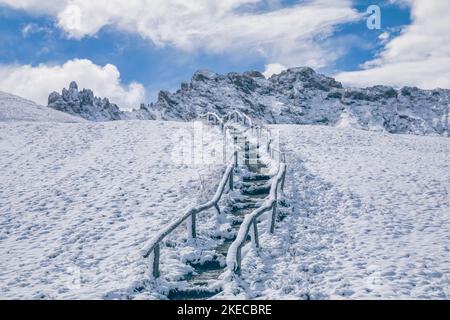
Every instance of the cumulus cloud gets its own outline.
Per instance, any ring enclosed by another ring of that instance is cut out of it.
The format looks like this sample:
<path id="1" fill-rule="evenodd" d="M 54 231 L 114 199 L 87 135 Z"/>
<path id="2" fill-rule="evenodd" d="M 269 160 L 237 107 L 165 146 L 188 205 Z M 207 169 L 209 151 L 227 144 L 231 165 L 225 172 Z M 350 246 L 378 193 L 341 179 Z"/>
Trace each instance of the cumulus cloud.
<path id="1" fill-rule="evenodd" d="M 360 15 L 353 9 L 351 0 L 306 0 L 285 8 L 281 7 L 277 0 L 199 0 L 193 1 L 177 0 L 60 0 L 48 12 L 56 17 L 58 26 L 64 30 L 69 37 L 79 39 L 83 37 L 95 35 L 104 26 L 110 25 L 122 31 L 137 33 L 159 46 L 171 45 L 185 51 L 202 50 L 210 52 L 251 52 L 265 57 L 269 63 L 280 63 L 288 66 L 307 65 L 320 68 L 334 61 L 337 57 L 331 46 L 323 46 L 322 42 L 330 36 L 338 25 L 359 19 Z M 18 8 L 41 12 L 56 2 L 47 0 L 38 1 L 28 0 L 0 0 L 0 2 Z"/>
<path id="2" fill-rule="evenodd" d="M 266 78 L 270 78 L 272 75 L 280 73 L 288 68 L 278 63 L 273 63 L 275 64 L 269 64 L 265 65 L 265 70 L 263 73 L 263 74 Z"/>
<path id="3" fill-rule="evenodd" d="M 397 2 L 404 5 L 408 3 L 411 7 L 412 23 L 403 29 L 400 35 L 388 41 L 382 51 L 376 59 L 366 62 L 363 66 L 363 70 L 352 72 L 346 72 L 336 75 L 339 80 L 349 85 L 364 85 L 387 84 L 398 86 L 408 85 L 431 89 L 437 87 L 450 88 L 450 32 L 450 20 L 447 15 L 450 10 L 450 2 L 446 0 L 431 1 L 427 0 L 398 0 L 390 2 Z"/>
<path id="4" fill-rule="evenodd" d="M 46 105 L 49 93 L 53 91 L 60 91 L 64 87 L 68 87 L 70 81 L 76 80 L 80 88 L 86 87 L 93 90 L 95 95 L 109 98 L 112 102 L 116 103 L 123 109 L 127 109 L 139 106 L 139 104 L 145 100 L 145 90 L 142 84 L 136 83 L 132 83 L 128 85 L 122 85 L 120 77 L 120 73 L 116 66 L 109 64 L 102 66 L 97 65 L 89 60 L 83 59 L 73 59 L 61 65 L 53 65 L 41 64 L 37 66 L 25 65 L 16 65 L 0 66 L 0 90 L 18 95 L 36 102 L 40 104 Z"/>

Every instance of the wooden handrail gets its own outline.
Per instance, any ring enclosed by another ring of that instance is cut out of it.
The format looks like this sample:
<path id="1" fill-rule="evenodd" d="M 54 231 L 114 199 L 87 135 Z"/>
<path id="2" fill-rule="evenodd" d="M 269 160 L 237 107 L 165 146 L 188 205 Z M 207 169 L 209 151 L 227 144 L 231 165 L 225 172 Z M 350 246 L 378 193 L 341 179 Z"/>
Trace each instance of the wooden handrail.
<path id="1" fill-rule="evenodd" d="M 233 190 L 233 171 L 237 163 L 237 151 L 234 151 L 233 158 L 227 167 L 225 172 L 214 196 L 211 200 L 201 205 L 193 207 L 187 210 L 187 212 L 160 232 L 141 249 L 141 253 L 144 258 L 151 257 L 152 274 L 155 278 L 160 276 L 159 267 L 160 244 L 164 239 L 167 236 L 189 218 L 191 218 L 191 230 L 190 234 L 192 238 L 196 238 L 196 231 L 195 218 L 196 214 L 200 213 L 213 207 L 215 207 L 219 215 L 221 213 L 218 204 L 225 190 L 228 181 L 230 190 Z"/>
<path id="2" fill-rule="evenodd" d="M 237 237 L 231 245 L 227 254 L 227 267 L 234 273 L 239 275 L 241 272 L 241 263 L 242 259 L 241 254 L 242 248 L 245 243 L 251 228 L 253 230 L 253 234 L 252 239 L 256 247 L 259 247 L 259 243 L 257 225 L 257 220 L 259 216 L 268 211 L 272 210 L 272 214 L 270 218 L 269 232 L 273 234 L 274 232 L 277 208 L 279 186 L 281 183 L 281 189 L 284 190 L 284 183 L 286 172 L 286 163 L 280 163 L 279 169 L 276 177 L 272 181 L 270 190 L 269 199 L 264 202 L 262 206 L 245 216 L 244 220 L 240 227 Z"/>
<path id="3" fill-rule="evenodd" d="M 244 124 L 246 119 L 251 128 L 257 127 L 258 144 L 261 137 L 261 130 L 267 130 L 267 150 L 271 158 L 275 159 L 273 154 L 277 151 L 280 155 L 278 159 L 279 165 L 279 169 L 276 178 L 272 180 L 269 199 L 265 201 L 263 205 L 250 214 L 246 216 L 242 224 L 237 237 L 228 251 L 227 260 L 227 266 L 233 266 L 234 273 L 240 273 L 241 263 L 241 249 L 247 237 L 251 227 L 253 227 L 255 245 L 259 246 L 257 227 L 257 218 L 265 212 L 272 210 L 270 228 L 270 232 L 273 233 L 276 214 L 278 191 L 278 187 L 280 183 L 283 190 L 286 172 L 285 155 L 277 149 L 273 148 L 272 141 L 272 133 L 270 128 L 262 125 L 254 126 L 250 117 L 236 110 L 228 114 L 223 118 L 212 112 L 207 112 L 199 117 L 206 117 L 209 123 L 211 116 L 215 118 L 215 124 L 220 124 L 224 135 L 225 144 L 224 148 L 225 152 L 228 138 L 227 134 L 229 126 L 225 123 L 230 120 L 231 116 L 235 113 L 239 122 L 239 115 Z M 160 276 L 159 266 L 161 243 L 164 239 L 183 223 L 187 220 L 191 218 L 190 225 L 189 234 L 191 238 L 196 238 L 196 215 L 215 206 L 218 215 L 222 214 L 218 204 L 225 190 L 227 183 L 229 184 L 229 189 L 233 191 L 233 171 L 238 165 L 238 146 L 234 145 L 233 156 L 224 173 L 213 198 L 209 201 L 203 204 L 189 208 L 183 215 L 173 222 L 166 228 L 161 231 L 141 249 L 141 253 L 144 258 L 150 258 L 151 274 L 156 278 Z"/>

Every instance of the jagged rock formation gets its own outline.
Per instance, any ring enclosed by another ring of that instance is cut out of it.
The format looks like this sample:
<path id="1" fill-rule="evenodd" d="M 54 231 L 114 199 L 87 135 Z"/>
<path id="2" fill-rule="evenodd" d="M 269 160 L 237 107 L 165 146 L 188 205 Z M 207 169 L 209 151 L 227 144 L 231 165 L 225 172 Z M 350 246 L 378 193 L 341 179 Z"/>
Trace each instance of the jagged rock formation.
<path id="1" fill-rule="evenodd" d="M 213 111 L 223 115 L 233 108 L 239 109 L 252 117 L 268 123 L 311 124 L 334 125 L 344 126 L 349 125 L 368 130 L 384 130 L 393 133 L 430 134 L 449 135 L 449 116 L 450 90 L 425 90 L 407 87 L 400 90 L 385 86 L 376 86 L 362 89 L 358 88 L 344 88 L 341 83 L 329 77 L 316 73 L 312 68 L 293 68 L 267 79 L 259 72 L 232 73 L 221 75 L 206 71 L 199 71 L 195 73 L 190 84 L 183 83 L 180 90 L 173 93 L 161 90 L 157 102 L 152 106 L 162 119 L 179 120 L 190 120 L 207 111 Z"/>
<path id="2" fill-rule="evenodd" d="M 49 95 L 48 102 L 48 106 L 54 109 L 78 116 L 88 120 L 95 121 L 127 120 L 132 119 L 151 119 L 155 117 L 149 112 L 147 108 L 136 110 L 129 112 L 121 111 L 117 105 L 111 102 L 106 98 L 95 97 L 93 91 L 89 89 L 78 90 L 78 86 L 76 82 L 71 82 L 69 88 L 69 89 L 64 88 L 61 93 L 53 92 Z"/>
<path id="3" fill-rule="evenodd" d="M 424 135 L 433 134 L 449 136 L 450 89 L 421 90 L 417 88 L 405 87 L 399 90 L 386 86 L 377 86 L 366 88 L 344 88 L 341 83 L 332 78 L 316 73 L 312 68 L 302 67 L 290 69 L 266 79 L 260 72 L 255 71 L 222 75 L 207 71 L 199 71 L 194 74 L 190 83 L 182 83 L 180 89 L 173 93 L 161 91 L 156 102 L 131 112 L 121 112 L 118 107 L 107 100 L 94 97 L 92 91 L 84 89 L 79 93 L 75 83 L 71 84 L 69 90 L 64 89 L 62 95 L 53 92 L 49 98 L 49 106 L 93 121 L 128 119 L 138 119 L 191 120 L 210 110 L 224 116 L 232 109 L 237 109 L 264 123 L 315 124 L 339 126 L 349 126 L 369 130 L 384 130 L 391 133 L 404 133 Z"/>

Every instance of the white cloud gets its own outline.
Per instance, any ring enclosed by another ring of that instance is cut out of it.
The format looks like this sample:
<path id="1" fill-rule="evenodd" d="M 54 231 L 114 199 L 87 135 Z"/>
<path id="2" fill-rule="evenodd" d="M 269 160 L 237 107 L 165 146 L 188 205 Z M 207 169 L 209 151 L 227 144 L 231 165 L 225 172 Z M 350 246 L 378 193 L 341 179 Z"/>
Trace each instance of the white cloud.
<path id="1" fill-rule="evenodd" d="M 363 86 L 365 87 L 379 84 L 390 85 L 395 87 L 412 86 L 416 86 L 424 89 L 445 88 L 450 88 L 450 57 L 444 57 L 440 58 L 432 58 L 421 61 L 399 62 L 388 64 L 383 64 L 382 66 L 360 71 L 340 73 L 337 77 L 337 79 L 347 85 L 354 86 Z"/>
<path id="2" fill-rule="evenodd" d="M 341 50 L 335 50 L 329 45 L 322 45 L 339 24 L 357 20 L 361 17 L 352 7 L 352 0 L 313 0 L 301 1 L 290 7 L 282 8 L 277 0 L 127 0 L 62 0 L 57 2 L 46 0 L 39 1 L 25 0 L 0 0 L 0 2 L 18 8 L 24 8 L 31 11 L 42 12 L 51 7 L 48 12 L 56 17 L 58 26 L 67 32 L 68 36 L 76 39 L 94 35 L 104 26 L 111 25 L 120 30 L 137 33 L 159 46 L 170 45 L 186 51 L 201 50 L 212 52 L 250 53 L 264 56 L 269 63 L 281 63 L 288 66 L 307 65 L 320 68 L 334 61 Z M 255 10 L 264 6 L 266 10 Z"/>
<path id="3" fill-rule="evenodd" d="M 36 102 L 40 104 L 46 105 L 49 93 L 53 91 L 60 92 L 63 87 L 68 87 L 69 83 L 73 80 L 77 82 L 80 88 L 87 88 L 92 89 L 95 95 L 109 98 L 112 102 L 116 103 L 123 109 L 128 109 L 134 107 L 138 107 L 141 102 L 145 101 L 145 89 L 140 83 L 132 83 L 126 86 L 121 83 L 120 74 L 116 66 L 109 64 L 102 66 L 97 65 L 86 59 L 70 60 L 61 65 L 50 65 L 42 64 L 34 67 L 30 65 L 14 66 L 16 65 L 0 66 L 0 90 L 18 95 Z"/>
<path id="4" fill-rule="evenodd" d="M 387 43 L 390 37 L 390 33 L 386 31 L 382 33 L 381 33 L 378 38 L 382 44 L 383 44 Z"/>
<path id="5" fill-rule="evenodd" d="M 270 78 L 272 75 L 281 73 L 283 71 L 287 69 L 284 65 L 277 63 L 273 63 L 275 64 L 271 64 L 265 65 L 265 70 L 263 73 L 263 74 L 266 78 Z"/>
<path id="6" fill-rule="evenodd" d="M 350 85 L 364 85 L 387 84 L 398 86 L 408 85 L 426 88 L 434 88 L 439 87 L 450 88 L 450 32 L 450 20 L 448 16 L 450 9 L 450 0 L 437 0 L 433 1 L 425 0 L 398 0 L 394 2 L 412 5 L 412 23 L 403 29 L 400 35 L 387 42 L 383 50 L 377 58 L 364 64 L 364 70 L 351 72 L 345 72 L 337 75 L 338 80 Z"/>

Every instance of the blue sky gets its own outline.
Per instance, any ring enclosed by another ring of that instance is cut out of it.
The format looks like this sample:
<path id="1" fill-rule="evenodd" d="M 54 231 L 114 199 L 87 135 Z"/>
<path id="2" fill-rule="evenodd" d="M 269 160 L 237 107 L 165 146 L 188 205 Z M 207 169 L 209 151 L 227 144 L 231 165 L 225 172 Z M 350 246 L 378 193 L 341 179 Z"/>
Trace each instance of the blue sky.
<path id="1" fill-rule="evenodd" d="M 299 45 L 298 51 L 291 52 L 288 41 L 295 41 L 289 38 L 278 44 L 275 34 L 270 44 L 261 46 L 264 53 L 260 54 L 240 44 L 230 49 L 236 41 L 251 43 L 253 34 L 261 31 L 257 29 L 242 39 L 236 35 L 229 42 L 210 45 L 203 42 L 215 42 L 214 35 L 200 39 L 194 38 L 192 46 L 174 35 L 170 35 L 160 41 L 165 36 L 153 35 L 152 30 L 157 20 L 150 20 L 148 31 L 139 31 L 137 27 L 129 27 L 130 21 L 100 24 L 100 26 L 89 26 L 75 33 L 65 28 L 61 13 L 64 8 L 54 11 L 45 8 L 10 5 L 11 1 L 4 3 L 0 2 L 0 64 L 5 68 L 25 66 L 36 68 L 40 65 L 53 66 L 60 66 L 73 59 L 86 59 L 96 66 L 114 65 L 120 75 L 117 83 L 128 93 L 127 85 L 137 83 L 145 89 L 145 103 L 154 100 L 158 90 L 177 90 L 181 81 L 188 81 L 197 69 L 206 69 L 221 73 L 235 71 L 240 72 L 251 70 L 265 71 L 268 64 L 276 64 L 288 67 L 314 60 L 312 67 L 330 75 L 361 70 L 364 63 L 375 59 L 386 50 L 386 42 L 401 35 L 400 31 L 412 23 L 411 16 L 411 6 L 399 1 L 354 1 L 338 0 L 346 4 L 350 3 L 348 10 L 363 14 L 369 5 L 376 4 L 381 6 L 381 30 L 368 30 L 365 17 L 340 17 L 329 27 L 316 34 L 312 30 L 307 36 L 309 44 L 303 46 L 305 35 L 299 31 L 300 41 L 292 43 L 292 47 Z M 233 22 L 236 15 L 244 15 L 248 12 L 254 18 L 272 12 L 289 15 L 290 8 L 301 6 L 307 1 L 277 1 L 275 6 L 270 0 L 247 4 L 226 12 L 229 18 L 222 23 L 226 25 L 230 20 L 230 33 L 235 32 Z M 319 61 L 301 55 L 309 50 L 308 45 L 318 50 L 318 55 L 323 54 L 323 59 Z M 336 47 L 336 57 L 328 59 L 326 50 L 333 52 Z M 389 34 L 388 40 L 379 39 L 381 34 Z M 0 82 L 0 90 L 8 89 L 8 83 L 2 87 Z M 256 35 L 255 44 L 262 40 Z M 88 80 L 80 86 L 89 86 Z M 217 28 L 211 23 L 211 29 Z M 51 89 L 59 91 L 61 87 Z M 281 29 L 280 32 L 291 32 Z M 189 39 L 190 33 L 185 36 Z M 286 46 L 281 50 L 277 49 Z"/>

